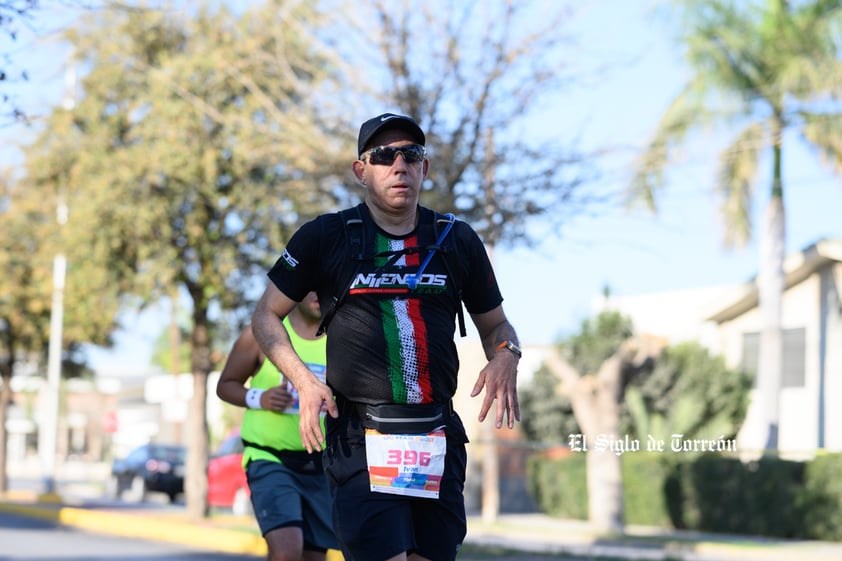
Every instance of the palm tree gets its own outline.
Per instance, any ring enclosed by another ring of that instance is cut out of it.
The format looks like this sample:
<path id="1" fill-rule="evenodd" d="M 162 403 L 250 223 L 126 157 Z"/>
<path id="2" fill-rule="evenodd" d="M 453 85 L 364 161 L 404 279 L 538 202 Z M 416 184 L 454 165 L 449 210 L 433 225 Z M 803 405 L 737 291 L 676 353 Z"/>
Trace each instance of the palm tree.
<path id="1" fill-rule="evenodd" d="M 721 153 L 715 182 L 727 228 L 724 241 L 730 246 L 746 244 L 752 233 L 750 206 L 756 196 L 759 164 L 771 165 L 770 196 L 760 235 L 760 260 L 757 278 L 761 327 L 756 397 L 752 402 L 740 445 L 744 448 L 772 450 L 778 447 L 779 397 L 782 374 L 782 342 L 781 309 L 784 287 L 783 267 L 786 233 L 782 163 L 784 145 L 800 139 L 821 152 L 832 154 L 831 135 L 819 133 L 818 124 L 827 124 L 839 115 L 839 107 L 831 102 L 835 76 L 839 70 L 837 35 L 842 19 L 841 0 L 817 0 L 812 2 L 699 0 L 676 0 L 673 4 L 684 18 L 682 42 L 691 70 L 690 79 L 663 116 L 654 137 L 638 163 L 631 188 L 632 200 L 642 200 L 654 210 L 656 191 L 664 184 L 664 170 L 671 162 L 672 150 L 702 128 L 723 125 L 735 135 Z"/>

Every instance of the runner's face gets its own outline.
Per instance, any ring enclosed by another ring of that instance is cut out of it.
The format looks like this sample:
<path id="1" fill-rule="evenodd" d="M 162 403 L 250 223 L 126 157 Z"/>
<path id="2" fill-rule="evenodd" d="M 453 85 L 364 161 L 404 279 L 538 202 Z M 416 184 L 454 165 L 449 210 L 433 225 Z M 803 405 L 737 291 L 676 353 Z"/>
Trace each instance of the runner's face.
<path id="1" fill-rule="evenodd" d="M 415 209 L 418 203 L 421 187 L 428 170 L 429 162 L 426 158 L 420 162 L 410 163 L 406 162 L 402 154 L 398 154 L 391 165 L 378 165 L 370 163 L 367 157 L 365 162 L 357 161 L 354 168 L 358 178 L 367 186 L 366 200 L 384 211 L 392 213 Z M 395 147 L 416 144 L 405 132 L 398 130 L 388 130 L 375 136 L 369 147 L 384 146 Z"/>
<path id="2" fill-rule="evenodd" d="M 299 310 L 304 317 L 308 319 L 315 320 L 321 319 L 321 313 L 319 303 L 316 293 L 317 292 L 311 291 L 305 297 L 298 305 Z"/>
<path id="3" fill-rule="evenodd" d="M 314 322 L 322 319 L 322 311 L 319 305 L 319 298 L 317 297 L 315 292 L 308 292 L 302 301 L 298 303 L 298 310 L 304 318 Z"/>

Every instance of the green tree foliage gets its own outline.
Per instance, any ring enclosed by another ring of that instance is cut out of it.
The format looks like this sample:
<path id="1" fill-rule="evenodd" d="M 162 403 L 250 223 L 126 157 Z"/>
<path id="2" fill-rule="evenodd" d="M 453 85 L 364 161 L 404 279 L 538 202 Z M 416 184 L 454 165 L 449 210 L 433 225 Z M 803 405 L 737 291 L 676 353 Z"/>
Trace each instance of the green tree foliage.
<path id="1" fill-rule="evenodd" d="M 629 339 L 634 333 L 633 325 L 630 319 L 619 312 L 613 311 L 606 311 L 593 318 L 583 320 L 579 332 L 561 344 L 564 354 L 571 366 L 584 375 L 596 373 L 605 361 L 615 353 L 622 343 Z"/>
<path id="2" fill-rule="evenodd" d="M 756 197 L 761 164 L 768 165 L 769 189 L 762 197 L 769 197 L 760 239 L 760 260 L 757 279 L 761 317 L 761 359 L 758 369 L 758 399 L 752 404 L 750 446 L 769 449 L 777 447 L 777 428 L 782 364 L 781 305 L 784 283 L 785 224 L 783 156 L 786 145 L 806 139 L 810 146 L 827 155 L 839 170 L 839 104 L 835 102 L 841 67 L 839 57 L 842 4 L 839 0 L 817 0 L 805 2 L 778 0 L 739 2 L 708 0 L 675 0 L 672 5 L 683 22 L 679 40 L 691 70 L 690 78 L 664 114 L 647 149 L 640 158 L 630 191 L 632 198 L 655 209 L 657 191 L 665 185 L 665 169 L 676 162 L 675 151 L 700 131 L 715 130 L 730 134 L 730 140 L 721 152 L 713 183 L 726 222 L 725 241 L 729 244 L 743 244 L 752 237 L 752 204 Z"/>
<path id="3" fill-rule="evenodd" d="M 559 392 L 559 379 L 543 365 L 535 373 L 530 385 L 519 392 L 521 412 L 521 426 L 527 440 L 537 443 L 543 446 L 566 445 L 568 435 L 581 433 L 575 418 L 569 397 Z"/>
<path id="4" fill-rule="evenodd" d="M 654 438 L 668 441 L 673 434 L 681 434 L 688 439 L 697 438 L 714 439 L 721 437 L 728 439 L 734 438 L 744 418 L 751 382 L 749 375 L 726 367 L 723 357 L 711 355 L 709 351 L 696 342 L 685 342 L 666 348 L 649 372 L 645 373 L 626 390 L 625 401 L 626 408 L 625 423 L 628 433 L 643 441 L 650 435 Z"/>
<path id="5" fill-rule="evenodd" d="M 551 370 L 543 366 L 537 371 L 530 387 L 521 393 L 523 415 L 522 420 L 523 429 L 528 439 L 543 443 L 567 443 L 568 435 L 581 433 L 569 396 L 558 387 L 561 381 Z M 580 326 L 580 332 L 563 341 L 560 346 L 569 363 L 579 372 L 585 374 L 594 374 L 606 360 L 615 353 L 622 343 L 632 336 L 633 328 L 630 319 L 617 312 L 607 312 L 583 321 Z"/>
<path id="6" fill-rule="evenodd" d="M 38 352 L 46 348 L 46 335 L 49 323 L 50 262 L 32 258 L 41 254 L 40 248 L 43 241 L 40 237 L 42 230 L 37 228 L 38 221 L 43 219 L 43 213 L 37 208 L 28 207 L 13 199 L 17 194 L 10 179 L 6 178 L 0 185 L 0 228 L 5 233 L 0 238 L 0 269 L 5 272 L 0 278 L 0 360 L 0 492 L 7 490 L 6 463 L 6 420 L 8 407 L 11 402 L 11 380 L 17 365 L 27 360 L 38 360 Z"/>
<path id="7" fill-rule="evenodd" d="M 0 239 L 0 264 L 4 273 L 0 278 L 2 296 L 0 300 L 0 316 L 2 323 L 3 344 L 2 348 L 4 381 L 6 372 L 10 375 L 15 359 L 24 360 L 23 352 L 36 352 L 43 349 L 49 320 L 49 297 L 52 281 L 50 256 L 42 249 L 47 241 L 48 218 L 34 199 L 24 199 L 19 188 L 8 176 L 0 185 L 0 226 L 5 234 Z"/>
<path id="8" fill-rule="evenodd" d="M 200 8 L 194 13 L 172 10 L 107 11 L 92 13 L 67 36 L 83 69 L 82 96 L 74 106 L 70 120 L 55 113 L 38 141 L 27 150 L 27 166 L 35 188 L 52 189 L 61 176 L 71 211 L 66 238 L 87 251 L 88 259 L 119 278 L 119 292 L 150 302 L 169 295 L 178 287 L 190 298 L 190 364 L 195 380 L 188 418 L 187 508 L 192 517 L 208 514 L 206 470 L 208 439 L 205 405 L 207 377 L 213 366 L 212 345 L 217 319 L 227 310 L 247 308 L 265 284 L 265 272 L 292 230 L 304 219 L 332 207 L 343 195 L 340 172 L 351 149 L 334 135 L 328 92 L 337 68 L 314 33 L 320 22 L 312 4 L 277 0 L 236 15 L 227 8 Z"/>

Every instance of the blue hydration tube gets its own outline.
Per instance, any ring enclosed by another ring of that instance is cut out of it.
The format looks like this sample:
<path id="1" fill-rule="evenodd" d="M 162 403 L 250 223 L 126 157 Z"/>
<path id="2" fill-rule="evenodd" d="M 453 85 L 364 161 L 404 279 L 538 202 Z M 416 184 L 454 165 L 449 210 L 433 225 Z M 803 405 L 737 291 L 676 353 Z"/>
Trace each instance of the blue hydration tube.
<path id="1" fill-rule="evenodd" d="M 434 248 L 429 250 L 428 254 L 416 273 L 407 277 L 407 283 L 410 289 L 415 290 L 420 279 L 424 271 L 432 258 L 435 251 L 440 248 L 442 244 L 452 227 L 456 217 L 451 213 L 449 213 L 444 216 L 448 219 L 444 229 L 437 240 Z"/>

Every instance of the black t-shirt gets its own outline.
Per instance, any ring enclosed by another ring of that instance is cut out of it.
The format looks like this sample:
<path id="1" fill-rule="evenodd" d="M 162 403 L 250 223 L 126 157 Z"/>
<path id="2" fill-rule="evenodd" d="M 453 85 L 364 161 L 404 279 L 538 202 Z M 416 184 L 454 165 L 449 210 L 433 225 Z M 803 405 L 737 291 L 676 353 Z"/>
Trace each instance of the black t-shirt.
<path id="1" fill-rule="evenodd" d="M 350 228 L 365 228 L 357 237 L 365 242 L 364 256 L 342 304 L 329 324 L 327 340 L 327 382 L 335 392 L 349 400 L 367 403 L 446 403 L 455 394 L 459 362 L 454 340 L 455 320 L 461 298 L 470 313 L 486 313 L 501 304 L 502 298 L 485 247 L 476 233 L 468 224 L 457 220 L 443 245 L 458 256 L 446 262 L 442 252 L 436 251 L 413 290 L 406 278 L 417 271 L 429 253 L 426 247 L 435 244 L 434 211 L 420 206 L 420 225 L 408 236 L 393 236 L 380 229 L 372 220 L 365 203 L 356 208 L 363 221 L 363 226 L 346 226 L 340 213 L 322 215 L 304 225 L 293 235 L 283 253 L 268 274 L 272 282 L 288 297 L 300 302 L 311 289 L 317 292 L 322 309 L 326 310 L 354 269 L 348 266 Z M 422 248 L 402 255 L 391 265 L 388 253 L 407 248 Z"/>

